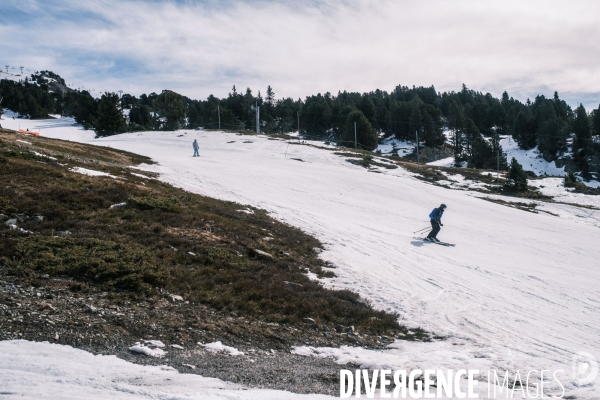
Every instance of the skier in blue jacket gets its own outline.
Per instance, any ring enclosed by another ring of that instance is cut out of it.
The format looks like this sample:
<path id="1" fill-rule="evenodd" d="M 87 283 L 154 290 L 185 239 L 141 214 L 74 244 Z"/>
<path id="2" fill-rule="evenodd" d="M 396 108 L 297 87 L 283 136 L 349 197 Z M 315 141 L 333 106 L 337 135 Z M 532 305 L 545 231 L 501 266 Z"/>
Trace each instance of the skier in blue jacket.
<path id="1" fill-rule="evenodd" d="M 196 139 L 194 139 L 193 145 L 194 153 L 193 157 L 197 157 L 199 156 L 199 152 L 198 151 L 199 147 L 198 143 Z"/>
<path id="2" fill-rule="evenodd" d="M 441 222 L 441 219 L 445 209 L 447 208 L 445 204 L 441 204 L 440 207 L 436 208 L 429 214 L 430 220 L 432 227 L 432 231 L 428 235 L 426 239 L 433 242 L 440 242 L 436 237 L 440 230 L 443 225 Z"/>

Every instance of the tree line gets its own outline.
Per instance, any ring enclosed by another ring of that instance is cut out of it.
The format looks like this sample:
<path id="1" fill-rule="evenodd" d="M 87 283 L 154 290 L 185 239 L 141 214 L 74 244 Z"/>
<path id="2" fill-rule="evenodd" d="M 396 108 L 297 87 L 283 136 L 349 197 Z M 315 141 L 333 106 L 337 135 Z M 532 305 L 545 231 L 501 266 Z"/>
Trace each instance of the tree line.
<path id="1" fill-rule="evenodd" d="M 259 91 L 255 96 L 250 88 L 240 93 L 234 86 L 225 99 L 210 95 L 204 100 L 195 100 L 169 90 L 137 96 L 127 94 L 105 93 L 97 100 L 86 91 L 68 88 L 59 76 L 49 71 L 42 71 L 21 82 L 0 80 L 0 96 L 4 98 L 2 105 L 30 118 L 46 118 L 50 113 L 71 116 L 87 129 L 94 129 L 98 137 L 130 131 L 192 129 L 202 127 L 235 130 L 255 130 L 258 109 L 260 129 L 266 133 L 285 133 L 297 131 L 310 138 L 336 141 L 339 145 L 354 146 L 356 141 L 360 148 L 374 150 L 381 138 L 392 136 L 403 141 L 413 141 L 418 136 L 420 143 L 426 146 L 444 146 L 449 135 L 456 161 L 478 168 L 495 168 L 497 155 L 500 151 L 499 135 L 512 135 L 522 149 L 537 147 L 547 161 L 554 160 L 571 147 L 574 159 L 584 173 L 590 169 L 590 163 L 597 162 L 600 146 L 596 136 L 600 134 L 600 111 L 596 109 L 589 113 L 581 105 L 574 110 L 555 92 L 551 99 L 541 95 L 524 103 L 511 97 L 505 92 L 498 98 L 469 89 L 464 84 L 459 92 L 437 92 L 434 87 L 397 86 L 392 92 L 377 90 L 368 93 L 344 92 L 311 95 L 304 99 L 276 98 L 273 88 L 268 85 L 264 98 Z M 505 157 L 501 157 L 502 167 L 506 166 Z"/>

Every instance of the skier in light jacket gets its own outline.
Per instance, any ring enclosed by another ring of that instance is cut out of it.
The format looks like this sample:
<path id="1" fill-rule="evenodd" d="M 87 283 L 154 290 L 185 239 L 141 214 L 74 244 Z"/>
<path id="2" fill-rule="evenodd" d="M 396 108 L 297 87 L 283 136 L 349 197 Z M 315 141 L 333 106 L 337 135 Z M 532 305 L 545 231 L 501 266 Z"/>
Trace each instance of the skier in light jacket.
<path id="1" fill-rule="evenodd" d="M 441 204 L 440 207 L 434 209 L 429 215 L 430 220 L 432 227 L 432 231 L 428 235 L 426 239 L 433 242 L 440 242 L 436 237 L 440 230 L 443 225 L 441 222 L 441 219 L 445 209 L 447 208 L 445 204 Z"/>
<path id="2" fill-rule="evenodd" d="M 199 147 L 198 143 L 196 139 L 194 139 L 193 145 L 194 153 L 193 157 L 195 157 L 199 156 L 199 152 L 198 151 Z"/>

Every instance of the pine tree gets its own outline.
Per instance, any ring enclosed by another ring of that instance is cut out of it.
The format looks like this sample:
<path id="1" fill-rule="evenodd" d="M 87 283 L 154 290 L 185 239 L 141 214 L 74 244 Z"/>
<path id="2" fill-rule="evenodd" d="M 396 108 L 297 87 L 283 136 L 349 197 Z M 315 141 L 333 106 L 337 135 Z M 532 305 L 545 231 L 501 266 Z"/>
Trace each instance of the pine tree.
<path id="1" fill-rule="evenodd" d="M 435 123 L 433 117 L 428 113 L 424 113 L 424 117 L 423 126 L 421 137 L 425 142 L 426 146 L 432 147 L 440 145 L 444 143 L 445 139 L 441 130 Z"/>
<path id="2" fill-rule="evenodd" d="M 138 99 L 136 97 L 126 93 L 121 96 L 120 103 L 122 108 L 125 109 L 130 109 L 135 105 L 138 103 Z"/>
<path id="3" fill-rule="evenodd" d="M 412 100 L 409 102 L 410 112 L 408 120 L 409 137 L 414 137 L 417 131 L 421 130 L 423 123 L 423 114 L 421 110 L 423 103 L 419 96 L 414 96 Z"/>
<path id="4" fill-rule="evenodd" d="M 600 135 L 600 104 L 597 109 L 593 111 L 592 120 L 593 130 L 595 135 Z"/>
<path id="5" fill-rule="evenodd" d="M 346 120 L 342 134 L 342 139 L 339 144 L 349 147 L 354 147 L 355 143 L 355 122 L 356 124 L 356 140 L 358 148 L 369 150 L 374 150 L 378 145 L 378 140 L 377 133 L 363 113 L 354 107 L 350 112 L 346 118 Z"/>
<path id="6" fill-rule="evenodd" d="M 373 126 L 375 121 L 376 115 L 376 107 L 374 103 L 371 98 L 367 94 L 363 94 L 360 101 L 357 105 L 357 107 L 369 121 Z"/>
<path id="7" fill-rule="evenodd" d="M 485 139 L 480 135 L 474 137 L 474 140 L 472 144 L 471 157 L 468 161 L 468 166 L 474 168 L 482 168 L 495 169 L 497 162 L 496 154 L 494 152 L 494 147 Z M 504 169 L 506 163 L 504 153 L 501 153 L 502 158 L 499 163 L 501 168 Z"/>
<path id="8" fill-rule="evenodd" d="M 264 109 L 260 116 L 266 133 L 275 132 L 277 128 L 274 117 L 275 109 L 275 94 L 272 89 L 270 85 L 268 85 L 265 98 L 264 105 Z"/>
<path id="9" fill-rule="evenodd" d="M 504 189 L 512 191 L 522 191 L 527 190 L 528 184 L 527 179 L 527 175 L 521 166 L 513 156 L 510 165 L 509 170 L 507 176 L 506 182 L 504 185 Z"/>
<path id="10" fill-rule="evenodd" d="M 326 98 L 319 93 L 317 96 L 308 96 L 300 114 L 300 124 L 301 130 L 305 131 L 307 134 L 317 136 L 325 136 L 332 127 L 332 112 Z"/>
<path id="11" fill-rule="evenodd" d="M 248 87 L 243 97 L 245 105 L 244 109 L 246 114 L 244 118 L 241 119 L 245 121 L 245 128 L 250 130 L 254 130 L 256 122 L 255 108 L 255 98 L 252 93 L 252 90 Z"/>
<path id="12" fill-rule="evenodd" d="M 266 97 L 265 100 L 266 104 L 270 107 L 273 107 L 275 99 L 275 94 L 272 89 L 270 85 L 268 85 L 266 93 Z"/>
<path id="13" fill-rule="evenodd" d="M 513 137 L 522 149 L 530 149 L 534 147 L 536 143 L 536 135 L 534 118 L 529 107 L 522 109 L 518 114 L 513 124 Z"/>
<path id="14" fill-rule="evenodd" d="M 220 107 L 220 117 L 221 125 L 222 129 L 230 129 L 232 130 L 243 129 L 243 123 L 238 120 L 235 116 L 232 111 L 224 107 Z M 210 118 L 213 122 L 218 120 L 217 112 L 217 109 L 218 108 L 214 107 L 211 112 Z"/>
<path id="15" fill-rule="evenodd" d="M 448 129 L 453 132 L 453 140 L 454 154 L 455 162 L 459 164 L 462 153 L 462 145 L 463 141 L 462 136 L 463 123 L 464 117 L 461 109 L 458 103 L 453 100 L 449 107 L 448 116 Z"/>
<path id="16" fill-rule="evenodd" d="M 508 93 L 505 90 L 502 95 L 501 102 L 501 104 L 506 111 L 509 107 L 510 102 Z"/>
<path id="17" fill-rule="evenodd" d="M 152 116 L 151 116 L 149 107 L 145 105 L 134 105 L 130 111 L 129 116 L 129 121 L 133 130 L 148 130 L 154 128 Z"/>
<path id="18" fill-rule="evenodd" d="M 559 150 L 564 150 L 566 147 L 566 133 L 563 129 L 563 123 L 557 118 L 553 118 L 542 122 L 538 129 L 538 136 L 539 150 L 542 152 L 547 152 L 550 156 L 554 156 Z"/>
<path id="19" fill-rule="evenodd" d="M 100 100 L 98 108 L 98 117 L 94 124 L 95 131 L 97 136 L 107 136 L 125 132 L 127 131 L 127 126 L 126 121 L 120 108 L 120 101 L 119 96 L 115 93 L 104 93 Z"/>
<path id="20" fill-rule="evenodd" d="M 567 169 L 567 174 L 564 178 L 564 187 L 575 187 L 575 186 L 578 182 L 577 178 L 576 177 L 573 172 L 569 169 Z"/>
<path id="21" fill-rule="evenodd" d="M 492 144 L 489 143 L 482 135 L 474 121 L 467 117 L 464 118 L 463 125 L 464 123 L 463 134 L 464 142 L 463 146 L 464 152 L 461 159 L 468 162 L 468 167 L 473 168 L 496 168 L 496 159 L 494 151 L 494 146 L 497 146 L 497 137 L 492 139 Z"/>
<path id="22" fill-rule="evenodd" d="M 482 140 L 480 131 L 478 127 L 472 119 L 465 117 L 463 121 L 463 142 L 464 156 L 467 160 L 473 157 L 473 151 L 474 143 L 480 139 Z"/>
<path id="23" fill-rule="evenodd" d="M 155 98 L 152 103 L 154 108 L 161 117 L 165 118 L 164 129 L 169 130 L 177 130 L 185 126 L 186 106 L 183 97 L 179 94 L 169 90 L 163 90 L 162 93 Z"/>
<path id="24" fill-rule="evenodd" d="M 191 128 L 197 128 L 200 124 L 200 114 L 199 114 L 197 109 L 193 103 L 188 105 L 188 113 L 187 111 L 188 119 L 188 126 Z"/>
<path id="25" fill-rule="evenodd" d="M 585 109 L 581 103 L 580 106 L 576 109 L 576 113 L 573 130 L 576 136 L 576 146 L 577 150 L 581 151 L 581 150 L 585 151 L 590 147 L 591 137 L 591 133 L 587 113 Z"/>
<path id="26" fill-rule="evenodd" d="M 391 106 L 391 112 L 393 120 L 395 136 L 400 140 L 407 140 L 413 136 L 409 136 L 409 126 L 408 121 L 410 113 L 408 102 L 404 101 L 394 101 Z"/>

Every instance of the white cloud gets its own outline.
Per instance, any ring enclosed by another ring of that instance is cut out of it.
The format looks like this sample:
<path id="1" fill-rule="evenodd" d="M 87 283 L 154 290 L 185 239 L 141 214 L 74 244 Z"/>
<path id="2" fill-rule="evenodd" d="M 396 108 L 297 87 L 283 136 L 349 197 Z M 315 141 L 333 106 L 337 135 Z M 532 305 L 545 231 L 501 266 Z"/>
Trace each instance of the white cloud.
<path id="1" fill-rule="evenodd" d="M 35 69 L 52 69 L 71 81 L 104 90 L 122 89 L 137 94 L 169 88 L 194 98 L 204 98 L 210 94 L 225 96 L 234 84 L 240 91 L 249 86 L 262 92 L 270 83 L 278 96 L 302 97 L 312 93 L 341 90 L 366 91 L 378 88 L 391 91 L 396 85 L 434 85 L 439 90 L 458 90 L 463 82 L 471 88 L 498 95 L 504 90 L 521 99 L 540 93 L 551 95 L 554 90 L 574 101 L 578 99 L 596 107 L 600 101 L 600 75 L 596 72 L 600 57 L 600 31 L 597 27 L 600 3 L 593 1 L 513 1 L 493 2 L 469 0 L 461 1 L 328 1 L 321 3 L 270 2 L 266 1 L 215 3 L 182 2 L 178 3 L 105 0 L 92 2 L 81 0 L 43 3 L 30 0 L 13 6 L 35 15 L 35 20 L 21 30 L 18 21 L 0 27 L 0 34 L 8 39 L 0 47 L 11 63 L 21 63 Z"/>

